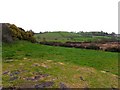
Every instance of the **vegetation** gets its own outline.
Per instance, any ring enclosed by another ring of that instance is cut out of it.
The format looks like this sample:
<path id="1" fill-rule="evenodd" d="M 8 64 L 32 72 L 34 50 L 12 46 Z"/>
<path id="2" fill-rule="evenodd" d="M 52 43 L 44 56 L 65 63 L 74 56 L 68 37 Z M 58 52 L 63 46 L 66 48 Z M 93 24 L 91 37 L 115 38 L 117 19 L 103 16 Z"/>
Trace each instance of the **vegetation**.
<path id="1" fill-rule="evenodd" d="M 78 49 L 72 48 L 58 47 L 48 46 L 30 43 L 30 42 L 23 41 L 19 41 L 12 44 L 7 45 L 5 42 L 3 45 L 3 83 L 4 87 L 14 86 L 21 87 L 27 87 L 35 85 L 43 82 L 52 81 L 54 82 L 54 85 L 50 87 L 60 87 L 59 83 L 64 83 L 67 87 L 72 88 L 72 87 L 77 88 L 75 87 L 82 88 L 94 88 L 92 87 L 101 88 L 99 87 L 108 88 L 117 88 L 118 72 L 118 54 L 116 53 L 99 51 L 91 50 Z M 50 75 L 37 80 L 32 80 L 35 76 L 39 74 L 39 73 L 46 74 Z M 17 72 L 15 71 L 19 71 L 19 73 L 17 74 L 13 74 L 13 76 L 10 76 L 11 74 Z"/>
<path id="2" fill-rule="evenodd" d="M 3 32 L 3 37 L 2 35 L 3 39 L 3 42 L 10 42 L 14 41 L 18 39 L 21 40 L 25 40 L 33 42 L 35 42 L 35 38 L 33 37 L 34 33 L 32 30 L 28 31 L 23 30 L 25 29 L 20 28 L 13 24 L 8 24 L 10 23 L 6 24 L 7 23 L 3 24 L 2 23 L 3 30 L 2 34 Z M 6 36 L 6 34 L 7 34 L 7 35 Z"/>
<path id="3" fill-rule="evenodd" d="M 31 30 L 30 31 L 26 31 L 23 29 L 13 24 L 3 24 L 2 26 L 3 32 L 2 36 L 3 40 L 2 47 L 2 79 L 3 87 L 6 88 L 14 89 L 23 88 L 63 88 L 61 89 L 68 88 L 86 88 L 84 89 L 91 88 L 118 88 L 118 81 L 119 77 L 118 68 L 118 54 L 120 53 L 114 53 L 114 51 L 120 52 L 120 48 L 115 48 L 117 47 L 115 44 L 118 42 L 113 42 L 115 47 L 111 47 L 104 49 L 107 51 L 111 51 L 113 52 L 108 52 L 100 51 L 101 47 L 102 46 L 97 46 L 96 42 L 102 43 L 106 42 L 117 41 L 120 39 L 114 35 L 116 35 L 115 33 L 107 34 L 109 33 L 99 32 L 81 32 L 77 33 L 71 32 L 48 32 L 36 34 Z M 43 43 L 47 45 L 43 45 L 40 43 Z M 67 47 L 74 47 L 72 48 L 65 48 Z M 84 43 L 82 42 L 90 42 L 88 43 Z M 52 46 L 46 46 L 48 45 L 54 45 Z M 93 50 L 87 50 L 89 49 L 95 49 Z M 80 43 L 82 45 L 77 45 Z M 65 46 L 63 47 L 58 47 L 60 46 Z M 78 48 L 81 47 L 82 49 Z M 87 48 L 85 49 L 82 48 Z"/>
<path id="4" fill-rule="evenodd" d="M 120 47 L 119 46 L 117 47 L 110 47 L 105 49 L 105 51 L 118 52 L 120 52 Z"/>
<path id="5" fill-rule="evenodd" d="M 73 40 L 73 37 L 79 37 L 79 34 L 77 34 L 70 32 L 72 33 L 66 32 L 48 32 L 44 33 L 36 34 L 33 36 L 35 37 L 37 41 L 42 41 L 40 42 L 47 41 L 52 41 L 63 42 Z"/>
<path id="6" fill-rule="evenodd" d="M 69 62 L 80 65 L 85 65 L 99 69 L 103 70 L 103 69 L 112 72 L 110 73 L 118 74 L 117 69 L 118 53 L 107 52 L 92 50 L 79 49 L 71 48 L 57 47 L 47 46 L 36 44 L 28 43 L 30 42 L 20 41 L 22 42 L 17 42 L 8 46 L 9 45 L 3 44 L 3 59 L 5 60 L 10 58 L 17 59 L 23 59 L 25 57 L 31 58 L 35 58 L 39 59 L 40 58 L 54 60 L 56 61 Z M 63 59 L 60 58 L 64 57 L 63 58 Z"/>
<path id="7" fill-rule="evenodd" d="M 75 42 L 103 42 L 116 41 L 120 40 L 120 38 L 115 36 L 115 35 L 102 32 L 104 33 L 101 33 L 97 32 L 99 33 L 95 32 L 97 33 L 94 32 L 92 35 L 92 32 L 80 32 L 76 33 L 72 32 L 64 32 L 60 31 L 62 32 L 48 32 L 36 34 L 34 36 L 38 42 L 46 42 L 44 41 L 51 42 L 49 41 L 54 42 L 52 41 L 57 42 L 70 42 L 68 41 Z"/>

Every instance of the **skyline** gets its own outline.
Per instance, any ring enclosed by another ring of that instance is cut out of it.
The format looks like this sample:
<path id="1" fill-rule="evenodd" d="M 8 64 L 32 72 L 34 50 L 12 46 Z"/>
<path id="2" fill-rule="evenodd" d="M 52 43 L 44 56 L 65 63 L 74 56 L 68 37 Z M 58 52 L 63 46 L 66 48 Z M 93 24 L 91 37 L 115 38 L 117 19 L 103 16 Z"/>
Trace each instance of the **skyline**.
<path id="1" fill-rule="evenodd" d="M 7 0 L 3 0 L 0 6 L 0 9 L 2 13 L 0 15 L 0 21 L 4 23 L 11 23 L 16 25 L 26 30 L 30 30 L 30 29 L 37 33 L 41 32 L 50 31 L 67 31 L 71 32 L 71 31 L 75 32 L 84 31 L 84 32 L 89 31 L 102 31 L 110 33 L 113 32 L 118 33 L 118 2 L 119 0 L 80 0 L 49 0 L 35 0 L 37 1 L 31 0 L 18 0 L 20 1 L 14 0 L 9 1 Z M 6 6 L 5 5 L 10 8 L 2 8 Z"/>

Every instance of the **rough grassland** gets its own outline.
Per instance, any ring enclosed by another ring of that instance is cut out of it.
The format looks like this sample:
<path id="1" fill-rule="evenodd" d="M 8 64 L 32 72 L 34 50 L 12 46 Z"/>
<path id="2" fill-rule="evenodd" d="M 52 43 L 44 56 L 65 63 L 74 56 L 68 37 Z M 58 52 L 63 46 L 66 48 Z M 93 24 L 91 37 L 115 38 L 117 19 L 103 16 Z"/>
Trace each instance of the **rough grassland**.
<path id="1" fill-rule="evenodd" d="M 31 43 L 23 41 L 21 41 L 13 44 L 7 45 L 8 44 L 3 44 L 3 86 L 6 87 L 12 86 L 25 87 L 34 87 L 38 84 L 49 81 L 54 82 L 54 84 L 48 87 L 59 87 L 64 86 L 74 88 L 72 87 L 87 88 L 96 88 L 94 87 L 101 88 L 99 87 L 106 88 L 113 88 L 118 87 L 118 53 L 107 52 L 91 50 L 77 49 L 73 48 L 57 47 L 48 46 L 36 44 Z M 36 75 L 40 77 L 36 79 L 35 80 Z M 42 75 L 42 76 L 39 75 L 43 74 Z"/>

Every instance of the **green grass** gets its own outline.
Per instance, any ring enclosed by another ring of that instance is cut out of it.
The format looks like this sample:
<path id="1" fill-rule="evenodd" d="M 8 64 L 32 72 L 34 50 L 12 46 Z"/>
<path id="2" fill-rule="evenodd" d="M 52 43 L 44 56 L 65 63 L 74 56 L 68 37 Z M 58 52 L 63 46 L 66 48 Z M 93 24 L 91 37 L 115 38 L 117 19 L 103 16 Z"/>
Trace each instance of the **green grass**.
<path id="1" fill-rule="evenodd" d="M 43 40 L 47 41 L 51 41 L 62 42 L 70 41 L 75 37 L 79 37 L 79 34 L 77 34 L 69 32 L 47 32 L 49 33 L 39 34 L 35 34 L 34 36 L 37 40 L 38 41 L 45 41 Z"/>
<path id="2" fill-rule="evenodd" d="M 34 37 L 35 37 L 37 41 L 50 41 L 61 42 L 65 42 L 70 41 L 74 42 L 89 41 L 96 41 L 106 39 L 111 39 L 111 37 L 105 36 L 81 36 L 81 35 L 77 33 L 68 32 L 64 32 L 60 31 L 62 32 L 49 32 L 41 34 L 35 34 Z"/>
<path id="3" fill-rule="evenodd" d="M 39 72 L 50 74 L 50 77 L 46 78 L 42 81 L 49 80 L 56 78 L 55 79 L 55 84 L 53 87 L 58 87 L 59 82 L 64 82 L 67 86 L 72 87 L 85 87 L 86 85 L 89 87 L 117 87 L 117 80 L 116 76 L 118 75 L 118 53 L 90 50 L 81 49 L 71 48 L 59 47 L 47 46 L 38 44 L 34 44 L 29 42 L 23 41 L 19 41 L 12 44 L 8 44 L 10 45 L 4 44 L 3 45 L 3 67 L 3 71 L 10 70 L 8 71 L 13 71 L 17 69 L 23 69 L 29 71 L 27 72 L 19 75 L 23 78 L 24 77 L 30 77 L 34 75 L 29 72 Z M 4 76 L 3 77 L 3 85 L 6 87 L 13 85 L 17 85 L 16 86 L 19 84 L 22 86 L 21 84 L 23 84 L 27 81 L 21 79 L 16 81 L 10 82 L 9 81 L 10 76 L 6 75 Z M 81 81 L 78 79 L 80 75 L 81 76 L 87 81 Z M 40 66 L 36 67 L 32 66 L 34 65 L 34 63 L 40 64 Z M 35 84 L 37 82 L 28 82 L 31 84 Z M 101 71 L 106 71 L 106 73 L 102 73 Z M 46 65 L 48 68 L 43 67 Z M 46 62 L 50 60 L 52 61 L 50 62 Z M 37 81 L 38 84 L 41 81 Z M 9 60 L 13 60 L 14 61 L 9 61 Z M 58 76 L 58 79 L 56 79 L 57 78 Z"/>
<path id="4" fill-rule="evenodd" d="M 21 41 L 23 42 L 18 42 L 15 44 L 7 45 L 3 45 L 3 59 L 7 59 L 11 58 L 16 59 L 23 59 L 25 57 L 29 58 L 33 58 L 40 59 L 38 58 L 44 59 L 48 59 L 56 61 L 67 62 L 73 63 L 79 65 L 88 66 L 93 67 L 97 69 L 110 71 L 111 73 L 115 73 L 115 74 L 119 73 L 117 72 L 118 68 L 117 70 L 118 64 L 118 53 L 108 52 L 93 50 L 78 49 L 74 48 L 57 47 L 41 45 L 39 44 L 34 44 L 27 42 Z"/>

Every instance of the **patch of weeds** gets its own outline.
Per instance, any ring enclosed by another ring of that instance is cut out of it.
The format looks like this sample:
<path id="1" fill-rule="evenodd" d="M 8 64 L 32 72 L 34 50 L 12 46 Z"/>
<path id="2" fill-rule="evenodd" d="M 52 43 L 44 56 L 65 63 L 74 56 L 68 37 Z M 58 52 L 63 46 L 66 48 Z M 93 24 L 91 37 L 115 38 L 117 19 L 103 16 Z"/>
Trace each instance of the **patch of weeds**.
<path id="1" fill-rule="evenodd" d="M 10 63 L 14 61 L 12 58 L 10 58 L 5 60 L 2 62 L 9 63 Z"/>
<path id="2" fill-rule="evenodd" d="M 19 56 L 15 56 L 14 59 L 20 60 L 23 59 L 24 56 L 20 55 L 21 56 L 17 55 Z"/>
<path id="3" fill-rule="evenodd" d="M 40 69 L 39 68 L 35 68 L 34 71 L 36 72 L 40 72 Z"/>
<path id="4" fill-rule="evenodd" d="M 22 51 L 22 49 L 17 49 L 17 51 Z"/>
<path id="5" fill-rule="evenodd" d="M 9 81 L 13 81 L 18 79 L 18 76 L 12 76 L 14 77 L 10 77 Z"/>
<path id="6" fill-rule="evenodd" d="M 27 54 L 24 55 L 26 56 L 31 56 L 31 53 L 27 53 Z"/>

